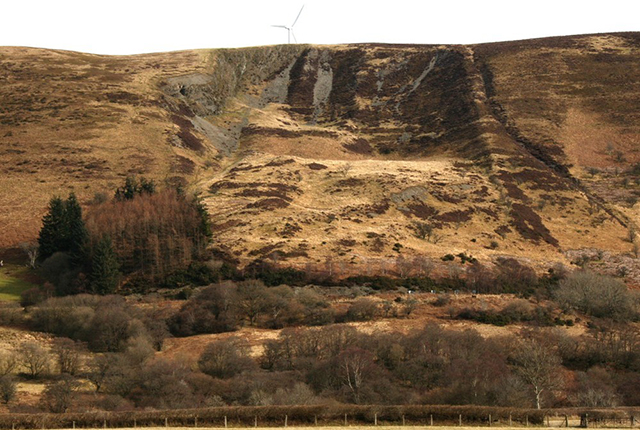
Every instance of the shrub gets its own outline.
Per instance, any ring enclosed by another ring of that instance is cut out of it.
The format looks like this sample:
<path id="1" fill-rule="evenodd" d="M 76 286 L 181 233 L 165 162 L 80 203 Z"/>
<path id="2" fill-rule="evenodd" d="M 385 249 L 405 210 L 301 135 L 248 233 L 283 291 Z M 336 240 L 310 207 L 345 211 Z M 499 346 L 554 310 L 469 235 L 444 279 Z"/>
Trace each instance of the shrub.
<path id="1" fill-rule="evenodd" d="M 367 298 L 360 298 L 353 302 L 347 311 L 346 317 L 350 321 L 369 321 L 375 318 L 379 313 L 379 309 L 378 305 L 374 300 Z"/>
<path id="2" fill-rule="evenodd" d="M 612 277 L 596 274 L 588 271 L 580 270 L 571 274 L 559 282 L 559 287 L 555 293 L 555 297 L 559 304 L 566 310 L 575 309 L 596 317 L 609 318 L 620 321 L 635 319 L 637 315 L 637 297 L 620 281 Z"/>
<path id="3" fill-rule="evenodd" d="M 202 289 L 187 301 L 178 312 L 168 320 L 168 328 L 174 336 L 190 336 L 195 334 L 228 332 L 236 330 L 239 324 L 237 304 L 237 286 L 229 281 Z"/>
<path id="4" fill-rule="evenodd" d="M 16 397 L 17 389 L 17 385 L 15 380 L 12 375 L 4 375 L 0 377 L 0 399 L 3 403 L 7 404 L 11 401 Z"/>
<path id="5" fill-rule="evenodd" d="M 402 281 L 400 280 L 384 276 L 373 276 L 360 275 L 356 276 L 352 276 L 347 278 L 342 282 L 346 285 L 351 286 L 366 286 L 373 289 L 373 290 L 382 291 L 392 290 L 398 287 Z"/>
<path id="6" fill-rule="evenodd" d="M 445 294 L 438 296 L 432 303 L 433 306 L 438 307 L 443 307 L 449 305 L 451 302 L 451 296 L 448 294 Z"/>
<path id="7" fill-rule="evenodd" d="M 247 343 L 241 339 L 235 338 L 215 341 L 208 344 L 198 361 L 198 366 L 203 373 L 218 378 L 230 378 L 242 372 L 252 368 L 256 365 L 249 355 L 249 347 Z"/>
<path id="8" fill-rule="evenodd" d="M 71 339 L 86 342 L 92 351 L 119 351 L 123 349 L 131 336 L 147 335 L 144 324 L 134 322 L 143 317 L 125 303 L 124 299 L 118 296 L 96 296 L 81 294 L 81 295 L 51 298 L 35 306 L 30 309 L 30 323 L 32 329 L 50 333 Z"/>

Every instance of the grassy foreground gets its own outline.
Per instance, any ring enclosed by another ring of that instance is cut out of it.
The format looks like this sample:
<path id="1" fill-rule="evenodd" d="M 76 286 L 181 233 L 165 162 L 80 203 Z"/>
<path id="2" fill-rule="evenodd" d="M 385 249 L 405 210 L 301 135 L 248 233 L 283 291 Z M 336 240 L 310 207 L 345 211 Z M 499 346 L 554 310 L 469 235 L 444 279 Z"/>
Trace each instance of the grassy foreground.
<path id="1" fill-rule="evenodd" d="M 17 265 L 5 263 L 3 267 L 0 267 L 0 301 L 18 301 L 22 292 L 31 288 L 35 287 L 35 285 L 21 278 L 28 273 L 29 268 Z"/>

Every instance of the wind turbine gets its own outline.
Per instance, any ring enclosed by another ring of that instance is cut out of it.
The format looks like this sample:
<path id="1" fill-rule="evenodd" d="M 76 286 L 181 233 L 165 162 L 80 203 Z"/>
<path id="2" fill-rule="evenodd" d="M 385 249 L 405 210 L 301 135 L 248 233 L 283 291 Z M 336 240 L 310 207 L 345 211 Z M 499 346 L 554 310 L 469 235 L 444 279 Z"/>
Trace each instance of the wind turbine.
<path id="1" fill-rule="evenodd" d="M 293 31 L 293 28 L 298 20 L 304 7 L 304 5 L 303 5 L 300 10 L 296 18 L 291 26 L 279 25 L 272 25 L 272 27 L 283 28 L 287 30 L 288 39 L 288 44 L 290 44 L 290 39 L 292 35 L 296 44 L 297 40 Z"/>

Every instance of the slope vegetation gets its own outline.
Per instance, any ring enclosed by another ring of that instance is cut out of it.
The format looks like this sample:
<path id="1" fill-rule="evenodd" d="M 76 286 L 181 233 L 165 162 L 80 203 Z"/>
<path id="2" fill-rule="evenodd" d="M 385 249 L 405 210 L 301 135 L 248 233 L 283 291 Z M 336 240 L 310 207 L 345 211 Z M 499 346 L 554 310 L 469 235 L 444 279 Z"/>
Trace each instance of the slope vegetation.
<path id="1" fill-rule="evenodd" d="M 127 174 L 143 175 L 201 192 L 215 224 L 215 245 L 245 265 L 259 258 L 311 270 L 351 272 L 391 271 L 415 257 L 463 253 L 485 259 L 511 254 L 545 265 L 567 260 L 566 254 L 582 248 L 597 248 L 616 254 L 632 251 L 640 178 L 639 133 L 640 35 L 622 33 L 467 46 L 365 45 L 315 46 L 294 45 L 233 50 L 195 51 L 125 57 L 112 57 L 21 48 L 0 48 L 0 129 L 3 190 L 0 194 L 0 246 L 10 247 L 35 237 L 50 195 L 73 189 L 87 205 L 96 193 L 115 188 Z"/>

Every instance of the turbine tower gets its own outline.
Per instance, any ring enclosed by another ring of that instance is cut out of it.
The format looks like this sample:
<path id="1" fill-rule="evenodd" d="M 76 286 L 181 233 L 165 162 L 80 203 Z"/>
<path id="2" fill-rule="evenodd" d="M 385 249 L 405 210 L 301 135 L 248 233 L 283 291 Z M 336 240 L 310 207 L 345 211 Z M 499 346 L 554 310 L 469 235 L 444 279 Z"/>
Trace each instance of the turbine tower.
<path id="1" fill-rule="evenodd" d="M 283 28 L 287 30 L 287 43 L 290 44 L 290 41 L 292 35 L 295 42 L 297 44 L 297 40 L 293 31 L 293 28 L 298 20 L 304 7 L 304 5 L 303 5 L 293 23 L 291 26 L 279 25 L 272 25 L 272 27 Z"/>

